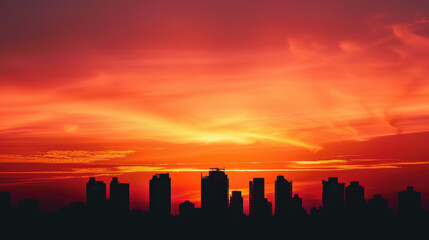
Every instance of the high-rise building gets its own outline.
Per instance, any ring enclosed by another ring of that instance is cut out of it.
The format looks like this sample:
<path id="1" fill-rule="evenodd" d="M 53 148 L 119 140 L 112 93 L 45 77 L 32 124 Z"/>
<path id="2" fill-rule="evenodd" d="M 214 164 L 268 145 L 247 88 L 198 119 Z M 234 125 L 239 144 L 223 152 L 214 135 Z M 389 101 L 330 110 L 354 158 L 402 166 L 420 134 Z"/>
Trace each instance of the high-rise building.
<path id="1" fill-rule="evenodd" d="M 244 215 L 243 210 L 243 198 L 241 192 L 242 191 L 232 191 L 232 194 L 230 200 L 230 211 L 233 216 L 242 216 Z"/>
<path id="2" fill-rule="evenodd" d="M 278 216 L 285 216 L 290 212 L 292 193 L 292 181 L 289 181 L 284 178 L 284 176 L 277 176 L 277 178 L 275 182 L 275 215 Z"/>
<path id="3" fill-rule="evenodd" d="M 301 217 L 307 214 L 304 208 L 303 207 L 302 202 L 302 198 L 299 197 L 298 194 L 294 194 L 293 198 L 291 200 L 291 214 L 295 217 Z"/>
<path id="4" fill-rule="evenodd" d="M 322 198 L 323 210 L 323 214 L 327 215 L 328 216 L 332 216 L 342 214 L 342 212 L 344 208 L 344 193 L 345 183 L 340 183 L 338 182 L 338 178 L 334 177 L 329 177 L 328 181 L 322 180 L 323 189 Z"/>
<path id="5" fill-rule="evenodd" d="M 408 186 L 406 191 L 399 192 L 398 195 L 398 213 L 403 216 L 418 216 L 421 212 L 421 194 L 420 192 L 416 192 L 412 186 Z"/>
<path id="6" fill-rule="evenodd" d="M 345 189 L 345 206 L 348 213 L 353 215 L 362 214 L 365 207 L 364 191 L 364 187 L 363 187 L 356 181 L 351 181 L 349 187 L 348 185 Z"/>
<path id="7" fill-rule="evenodd" d="M 86 200 L 88 207 L 93 208 L 100 208 L 105 206 L 106 196 L 106 185 L 104 182 L 100 181 L 96 181 L 95 177 L 90 177 L 88 182 L 86 184 Z"/>
<path id="8" fill-rule="evenodd" d="M 149 194 L 149 210 L 150 214 L 157 216 L 171 216 L 171 180 L 168 173 L 163 174 L 158 174 L 154 175 L 150 181 Z"/>
<path id="9" fill-rule="evenodd" d="M 201 177 L 201 209 L 204 214 L 213 215 L 221 215 L 226 214 L 228 209 L 229 203 L 228 199 L 229 195 L 229 181 L 224 169 L 216 168 L 211 168 L 208 176 Z"/>
<path id="10" fill-rule="evenodd" d="M 128 212 L 129 210 L 129 184 L 125 183 L 119 183 L 118 178 L 119 177 L 113 177 L 111 182 L 110 183 L 110 202 L 114 210 L 118 212 Z"/>
<path id="11" fill-rule="evenodd" d="M 194 203 L 193 203 L 188 200 L 185 201 L 179 204 L 179 215 L 182 217 L 194 217 L 196 213 L 195 208 L 195 207 Z"/>
<path id="12" fill-rule="evenodd" d="M 10 192 L 1 192 L 0 195 L 0 216 L 2 216 L 10 213 L 11 211 L 11 196 Z"/>
<path id="13" fill-rule="evenodd" d="M 249 215 L 252 216 L 258 217 L 271 216 L 272 212 L 272 204 L 265 197 L 264 182 L 264 178 L 254 178 L 253 181 L 249 181 Z"/>

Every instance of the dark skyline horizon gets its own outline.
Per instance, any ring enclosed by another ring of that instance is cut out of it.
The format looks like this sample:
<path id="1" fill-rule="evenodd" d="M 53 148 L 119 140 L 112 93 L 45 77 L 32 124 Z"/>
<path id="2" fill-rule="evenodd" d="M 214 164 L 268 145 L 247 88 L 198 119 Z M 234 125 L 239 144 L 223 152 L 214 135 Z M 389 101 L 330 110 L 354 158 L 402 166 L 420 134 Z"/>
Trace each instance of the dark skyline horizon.
<path id="1" fill-rule="evenodd" d="M 389 208 L 395 213 L 399 212 L 398 211 L 398 205 L 397 207 L 398 197 L 398 193 L 406 190 L 410 187 L 415 191 L 420 192 L 412 186 L 406 186 L 404 189 L 399 189 L 395 192 L 395 196 L 386 197 L 386 194 L 375 193 L 370 195 L 369 196 L 365 190 L 365 202 L 372 198 L 376 195 L 381 195 L 382 198 L 388 200 L 389 204 Z M 196 208 L 201 208 L 201 197 L 199 201 L 183 198 L 182 197 L 183 201 L 178 201 L 171 196 L 171 215 L 178 215 L 179 211 L 179 204 L 185 201 L 189 201 L 194 204 Z M 243 189 L 230 189 L 228 192 L 228 200 L 233 191 L 239 191 L 243 195 L 244 203 L 244 214 L 249 215 L 249 195 L 243 193 Z M 61 202 L 61 201 L 56 202 L 55 206 L 59 207 L 51 208 L 46 212 L 56 212 L 61 208 L 75 202 L 87 202 L 83 199 L 82 201 L 74 201 L 70 200 Z M 16 208 L 18 206 L 18 202 L 27 199 L 34 199 L 39 201 L 42 211 L 45 210 L 47 203 L 40 201 L 36 198 L 25 197 L 19 200 L 14 199 L 14 194 L 12 194 L 12 206 Z M 134 202 L 129 209 L 131 210 L 133 209 L 140 210 L 145 212 L 149 212 L 149 201 L 147 201 L 147 205 L 146 207 Z M 429 209 L 424 206 L 429 206 L 429 202 L 425 202 L 424 199 L 429 197 L 422 193 L 421 196 L 421 205 L 423 210 L 429 210 Z M 272 205 L 271 210 L 271 214 L 275 216 L 275 208 L 276 202 L 274 196 L 269 197 L 267 196 Z M 320 197 L 320 204 L 309 207 L 303 206 L 307 214 L 309 214 L 312 207 L 318 208 L 323 205 L 322 198 L 322 194 Z M 99 177 L 95 178 L 98 182 L 100 178 L 101 179 L 109 179 L 109 177 L 111 181 L 117 181 L 119 177 L 115 176 L 111 176 L 107 177 Z M 105 195 L 106 195 L 106 200 L 109 199 L 110 191 L 110 187 L 107 187 Z M 350 186 L 354 182 L 360 182 L 357 180 L 353 180 L 348 183 L 344 181 L 346 187 Z M 325 179 L 338 179 L 338 182 L 343 182 L 336 177 L 328 177 Z M 130 183 L 119 181 L 123 184 L 127 184 L 131 185 L 129 188 L 134 189 Z M 129 194 L 130 199 L 132 199 L 133 193 L 130 189 Z M 292 183 L 292 190 L 294 182 L 290 179 L 284 178 Z M 323 186 L 322 182 L 326 180 L 322 179 L 320 181 L 321 189 Z M 297 194 L 293 189 L 291 197 Z M 149 192 L 146 193 L 147 200 L 149 200 Z M 108 185 L 110 182 L 101 181 L 106 185 Z M 210 168 L 210 172 L 214 170 L 220 168 Z M 283 177 L 286 175 L 282 174 L 275 177 Z M 228 172 L 225 168 L 221 169 L 221 171 Z M 172 173 L 163 173 L 160 175 L 165 174 L 168 176 Z M 155 173 L 152 178 L 159 175 L 160 174 Z M 259 179 L 257 178 L 253 178 L 250 180 Z M 395 202 L 396 204 L 392 204 L 391 201 Z M 89 177 L 90 180 L 95 177 Z M 343 191 L 343 195 L 345 199 L 345 195 Z M 147 184 L 148 186 L 150 181 L 149 180 Z M 274 193 L 270 193 L 272 194 L 267 195 L 274 195 Z M 50 196 L 51 199 L 54 196 Z M 246 190 L 249 192 L 249 189 Z"/>

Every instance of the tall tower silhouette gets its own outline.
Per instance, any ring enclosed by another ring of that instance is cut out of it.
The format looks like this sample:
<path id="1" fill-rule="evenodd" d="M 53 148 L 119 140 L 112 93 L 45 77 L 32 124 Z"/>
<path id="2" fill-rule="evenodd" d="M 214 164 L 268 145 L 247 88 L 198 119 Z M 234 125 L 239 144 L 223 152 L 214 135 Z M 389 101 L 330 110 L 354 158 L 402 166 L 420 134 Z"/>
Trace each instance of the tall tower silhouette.
<path id="1" fill-rule="evenodd" d="M 105 206 L 106 194 L 106 185 L 104 182 L 100 181 L 96 181 L 95 177 L 90 177 L 88 182 L 86 184 L 86 200 L 88 207 L 93 208 L 100 208 Z"/>
<path id="2" fill-rule="evenodd" d="M 149 191 L 149 210 L 150 214 L 157 216 L 171 216 L 171 180 L 168 173 L 163 174 L 158 174 L 154 175 L 150 181 Z"/>
<path id="3" fill-rule="evenodd" d="M 261 217 L 270 216 L 272 213 L 272 206 L 270 202 L 265 198 L 264 193 L 265 195 L 264 184 L 264 178 L 254 178 L 253 181 L 249 181 L 249 215 L 252 216 L 257 217 Z"/>
<path id="4" fill-rule="evenodd" d="M 208 176 L 201 177 L 201 208 L 204 214 L 213 215 L 219 215 L 226 214 L 229 205 L 228 201 L 229 193 L 229 181 L 224 169 L 216 168 L 211 168 Z"/>
<path id="5" fill-rule="evenodd" d="M 323 212 L 326 216 L 336 216 L 342 214 L 342 212 L 344 208 L 344 191 L 345 183 L 340 183 L 338 182 L 338 178 L 334 177 L 329 177 L 328 181 L 322 180 L 323 190 L 322 196 Z"/>
<path id="6" fill-rule="evenodd" d="M 243 198 L 241 192 L 242 191 L 232 191 L 232 193 L 230 201 L 230 211 L 232 215 L 237 216 L 243 216 Z"/>
<path id="7" fill-rule="evenodd" d="M 278 216 L 285 216 L 289 213 L 290 213 L 291 204 L 292 192 L 292 181 L 289 181 L 284 178 L 284 176 L 277 176 L 277 178 L 275 182 L 275 215 Z"/>
<path id="8" fill-rule="evenodd" d="M 110 199 L 112 206 L 116 212 L 128 212 L 129 210 L 129 184 L 125 183 L 119 183 L 118 178 L 119 177 L 113 177 L 111 182 L 110 183 Z"/>
<path id="9" fill-rule="evenodd" d="M 353 215 L 357 215 L 362 214 L 365 206 L 364 191 L 364 187 L 363 187 L 356 181 L 351 181 L 349 187 L 348 185 L 345 189 L 345 206 L 348 213 Z"/>
<path id="10" fill-rule="evenodd" d="M 420 192 L 416 192 L 412 186 L 408 186 L 406 191 L 399 192 L 398 195 L 398 213 L 403 216 L 416 217 L 420 214 L 421 210 L 421 194 Z"/>

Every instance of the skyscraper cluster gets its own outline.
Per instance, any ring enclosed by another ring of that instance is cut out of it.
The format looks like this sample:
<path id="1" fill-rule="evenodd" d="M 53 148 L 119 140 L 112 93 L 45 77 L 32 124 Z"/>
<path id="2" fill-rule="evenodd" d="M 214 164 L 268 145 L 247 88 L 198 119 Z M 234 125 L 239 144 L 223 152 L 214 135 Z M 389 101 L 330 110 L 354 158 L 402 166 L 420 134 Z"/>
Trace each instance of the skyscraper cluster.
<path id="1" fill-rule="evenodd" d="M 337 177 L 331 177 L 326 180 L 322 180 L 322 206 L 318 208 L 311 208 L 310 215 L 337 218 L 346 216 L 357 217 L 367 214 L 371 216 L 386 216 L 392 213 L 388 206 L 388 201 L 378 194 L 369 199 L 365 200 L 365 188 L 356 181 L 351 181 L 349 185 L 339 182 Z M 203 216 L 208 217 L 233 216 L 237 217 L 244 216 L 243 207 L 243 196 L 241 191 L 232 191 L 229 196 L 229 179 L 224 169 L 211 168 L 206 176 L 201 175 L 201 208 L 196 208 L 194 203 L 188 200 L 179 204 L 179 215 L 185 217 Z M 86 208 L 90 211 L 100 212 L 109 209 L 119 213 L 128 213 L 130 208 L 130 184 L 119 182 L 118 177 L 113 177 L 110 183 L 110 197 L 106 198 L 106 183 L 97 180 L 91 176 L 86 184 Z M 308 215 L 302 204 L 302 199 L 297 194 L 293 194 L 293 185 L 291 181 L 280 175 L 275 179 L 275 202 L 274 213 L 277 218 L 297 218 Z M 149 180 L 149 208 L 148 212 L 149 216 L 162 217 L 171 216 L 171 179 L 168 173 L 156 174 Z M 273 211 L 272 203 L 265 196 L 265 178 L 253 178 L 249 183 L 249 217 L 262 218 L 271 216 Z M 407 189 L 398 193 L 398 214 L 404 217 L 415 217 L 421 213 L 421 193 L 415 191 L 413 187 L 407 187 Z M 40 208 L 38 200 L 26 199 L 19 202 L 18 207 L 19 212 L 37 214 Z M 0 214 L 7 214 L 11 212 L 12 208 L 10 193 L 2 192 L 0 196 Z M 79 204 L 75 203 L 74 208 L 83 207 Z"/>
<path id="2" fill-rule="evenodd" d="M 90 177 L 89 181 L 86 184 L 86 202 L 88 207 L 92 210 L 102 210 L 106 207 L 108 207 L 115 211 L 124 213 L 129 211 L 129 184 L 125 183 L 120 183 L 117 177 L 113 177 L 110 184 L 110 198 L 106 200 L 106 184 L 101 181 L 96 181 L 95 177 Z"/>
<path id="3" fill-rule="evenodd" d="M 389 214 L 391 210 L 388 207 L 387 200 L 376 194 L 371 199 L 365 200 L 364 188 L 356 181 L 352 181 L 347 187 L 345 183 L 339 182 L 337 177 L 331 177 L 326 180 L 322 180 L 322 206 L 318 209 L 315 208 L 310 212 L 315 215 L 322 215 L 326 217 L 361 216 L 366 212 L 377 215 Z M 196 208 L 194 203 L 187 200 L 183 202 L 179 205 L 179 215 L 188 217 L 200 215 L 213 217 L 220 216 L 227 214 L 231 216 L 244 216 L 243 207 L 243 197 L 241 191 L 232 191 L 229 197 L 229 180 L 224 169 L 216 168 L 209 169 L 208 175 L 201 177 L 201 209 Z M 275 203 L 274 214 L 278 217 L 291 217 L 295 218 L 307 215 L 302 203 L 302 199 L 297 194 L 293 194 L 292 181 L 288 180 L 283 176 L 277 176 L 275 183 Z M 171 181 L 167 174 L 155 175 L 150 182 L 150 203 L 149 212 L 158 213 L 157 215 L 169 215 L 171 207 Z M 249 216 L 254 217 L 267 217 L 272 215 L 272 204 L 265 196 L 265 178 L 254 178 L 249 183 Z M 399 213 L 405 216 L 414 215 L 418 214 L 421 208 L 421 198 L 420 193 L 414 191 L 413 187 L 408 187 L 407 190 L 399 193 Z M 160 210 L 161 207 L 164 211 Z"/>

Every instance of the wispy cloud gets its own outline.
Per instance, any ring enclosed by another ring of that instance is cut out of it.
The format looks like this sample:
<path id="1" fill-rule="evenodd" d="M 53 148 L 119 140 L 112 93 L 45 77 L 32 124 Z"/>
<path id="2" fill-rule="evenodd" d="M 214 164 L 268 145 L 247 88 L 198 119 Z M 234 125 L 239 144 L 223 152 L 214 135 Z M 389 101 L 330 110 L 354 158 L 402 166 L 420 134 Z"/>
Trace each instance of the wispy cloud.
<path id="1" fill-rule="evenodd" d="M 91 163 L 99 161 L 105 161 L 115 159 L 119 159 L 124 158 L 128 155 L 133 153 L 134 151 L 130 150 L 124 151 L 113 150 L 97 151 L 75 150 L 76 151 L 55 150 L 51 150 L 53 151 L 40 152 L 33 154 L 24 155 L 20 154 L 0 154 L 0 162 L 7 163 L 53 163 L 51 164 L 60 163 Z"/>

